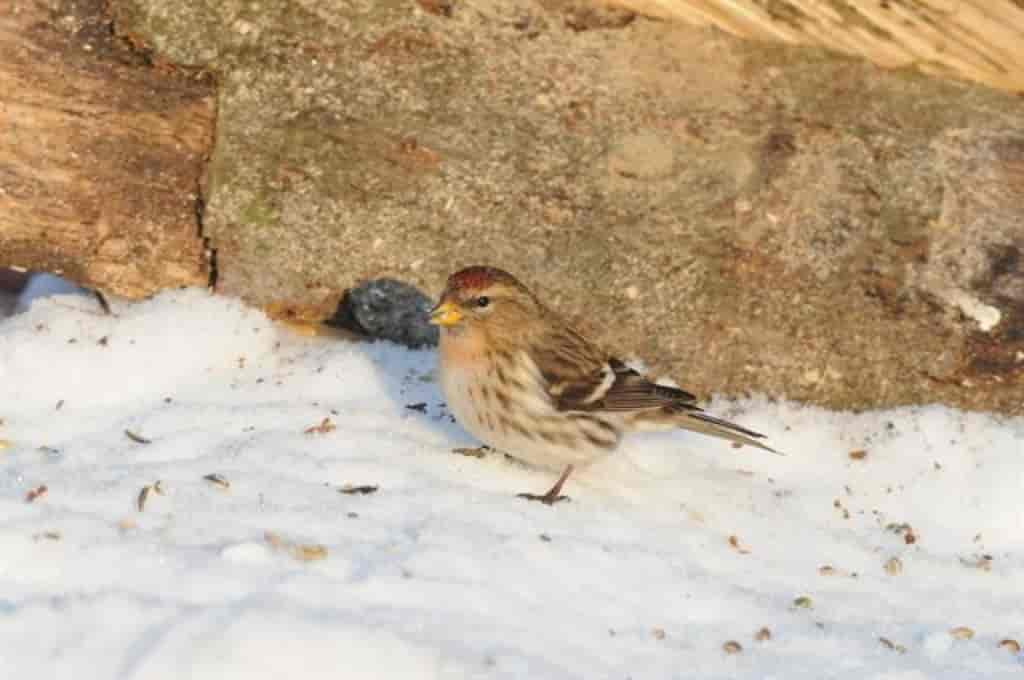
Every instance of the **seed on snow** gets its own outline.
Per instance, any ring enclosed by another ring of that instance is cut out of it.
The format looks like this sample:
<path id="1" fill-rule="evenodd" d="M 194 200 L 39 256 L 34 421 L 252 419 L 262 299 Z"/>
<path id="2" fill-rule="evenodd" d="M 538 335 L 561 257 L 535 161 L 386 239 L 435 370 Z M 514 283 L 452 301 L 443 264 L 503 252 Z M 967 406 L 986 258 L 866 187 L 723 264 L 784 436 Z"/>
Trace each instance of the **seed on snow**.
<path id="1" fill-rule="evenodd" d="M 229 481 L 221 475 L 216 473 L 211 473 L 203 477 L 204 480 L 210 482 L 210 483 L 223 489 L 227 489 L 231 486 Z"/>
<path id="2" fill-rule="evenodd" d="M 1013 639 L 1003 639 L 998 643 L 998 647 L 1006 650 L 1014 654 L 1021 652 L 1021 647 L 1020 643 Z"/>
<path id="3" fill-rule="evenodd" d="M 742 647 L 738 641 L 730 640 L 723 643 L 722 647 L 724 652 L 728 654 L 737 654 L 742 652 Z"/>
<path id="4" fill-rule="evenodd" d="M 27 503 L 33 503 L 35 500 L 44 495 L 48 492 L 48 487 L 44 484 L 36 487 L 30 490 L 26 495 L 25 499 Z"/>
<path id="5" fill-rule="evenodd" d="M 141 444 L 151 444 L 152 440 L 144 437 L 130 430 L 125 429 L 124 432 L 125 436 L 132 441 Z"/>
<path id="6" fill-rule="evenodd" d="M 366 495 L 376 493 L 379 489 L 379 485 L 356 485 L 346 484 L 338 488 L 338 492 L 347 495 Z"/>
<path id="7" fill-rule="evenodd" d="M 887 638 L 883 637 L 878 638 L 880 644 L 890 650 L 896 651 L 901 654 L 907 651 L 905 646 L 893 642 Z"/>
<path id="8" fill-rule="evenodd" d="M 140 491 L 137 498 L 137 507 L 139 512 L 143 512 L 145 510 L 145 506 L 149 496 L 153 489 L 152 485 L 145 485 Z"/>
<path id="9" fill-rule="evenodd" d="M 755 633 L 754 638 L 757 641 L 762 642 L 766 641 L 771 640 L 772 636 L 770 629 L 766 627 L 762 627 Z"/>
<path id="10" fill-rule="evenodd" d="M 798 608 L 809 609 L 813 607 L 813 602 L 811 598 L 807 596 L 800 596 L 793 601 L 793 605 Z"/>
<path id="11" fill-rule="evenodd" d="M 902 573 L 903 567 L 902 561 L 896 557 L 892 557 L 884 563 L 883 567 L 886 573 L 892 576 L 896 576 Z"/>
<path id="12" fill-rule="evenodd" d="M 964 640 L 969 640 L 973 638 L 975 633 L 971 628 L 964 626 L 960 626 L 954 628 L 949 631 L 950 635 L 957 639 Z"/>

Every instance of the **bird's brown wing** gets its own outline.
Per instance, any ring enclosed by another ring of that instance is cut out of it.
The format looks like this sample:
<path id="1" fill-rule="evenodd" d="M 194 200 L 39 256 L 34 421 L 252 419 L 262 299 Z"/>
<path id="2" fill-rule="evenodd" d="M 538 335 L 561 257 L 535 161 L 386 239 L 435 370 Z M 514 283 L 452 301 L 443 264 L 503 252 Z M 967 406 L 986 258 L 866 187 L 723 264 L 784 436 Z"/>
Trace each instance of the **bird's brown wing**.
<path id="1" fill-rule="evenodd" d="M 668 407 L 684 407 L 692 405 L 696 400 L 694 395 L 676 388 L 655 384 L 617 359 L 610 357 L 570 328 L 562 327 L 552 332 L 531 354 L 546 383 L 557 408 L 563 411 L 636 411 Z"/>
<path id="2" fill-rule="evenodd" d="M 778 453 L 773 449 L 759 442 L 765 435 L 705 413 L 697 404 L 695 396 L 683 390 L 654 383 L 616 358 L 609 357 L 572 330 L 564 327 L 556 331 L 531 353 L 544 380 L 557 410 L 633 414 L 638 418 L 654 421 L 670 422 L 681 427 Z"/>

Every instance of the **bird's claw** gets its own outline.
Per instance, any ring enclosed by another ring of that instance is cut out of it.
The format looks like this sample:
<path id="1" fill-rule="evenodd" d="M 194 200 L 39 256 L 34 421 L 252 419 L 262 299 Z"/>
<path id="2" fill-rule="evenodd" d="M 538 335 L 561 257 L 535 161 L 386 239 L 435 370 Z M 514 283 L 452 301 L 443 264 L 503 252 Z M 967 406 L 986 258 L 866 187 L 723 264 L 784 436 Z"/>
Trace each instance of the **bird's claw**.
<path id="1" fill-rule="evenodd" d="M 522 498 L 531 501 L 538 501 L 550 506 L 563 501 L 571 501 L 571 499 L 568 495 L 554 494 L 549 492 L 544 494 L 521 493 L 517 494 L 517 498 Z"/>

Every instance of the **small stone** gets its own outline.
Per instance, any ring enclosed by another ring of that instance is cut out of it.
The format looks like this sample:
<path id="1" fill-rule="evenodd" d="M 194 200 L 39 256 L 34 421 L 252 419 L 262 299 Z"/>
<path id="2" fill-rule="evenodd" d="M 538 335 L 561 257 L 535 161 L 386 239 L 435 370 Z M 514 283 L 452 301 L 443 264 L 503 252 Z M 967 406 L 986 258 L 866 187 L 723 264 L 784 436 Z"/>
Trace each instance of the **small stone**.
<path id="1" fill-rule="evenodd" d="M 853 460 L 864 460 L 867 456 L 867 450 L 863 449 L 856 449 L 858 450 L 853 450 L 848 453 L 849 458 Z"/>
<path id="2" fill-rule="evenodd" d="M 437 327 L 429 323 L 428 312 L 434 303 L 428 296 L 412 285 L 392 279 L 376 279 L 362 284 L 347 291 L 333 316 L 325 322 L 329 326 L 351 330 L 371 337 L 384 339 L 412 348 L 437 345 L 439 333 Z"/>

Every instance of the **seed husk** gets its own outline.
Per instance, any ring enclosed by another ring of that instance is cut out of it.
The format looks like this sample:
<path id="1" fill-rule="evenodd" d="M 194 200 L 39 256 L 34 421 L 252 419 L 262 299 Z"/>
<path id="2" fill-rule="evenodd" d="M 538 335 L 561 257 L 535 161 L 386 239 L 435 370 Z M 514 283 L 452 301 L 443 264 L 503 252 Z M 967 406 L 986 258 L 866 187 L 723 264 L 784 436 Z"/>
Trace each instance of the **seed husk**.
<path id="1" fill-rule="evenodd" d="M 975 633 L 971 628 L 964 626 L 958 626 L 949 631 L 950 635 L 957 639 L 964 640 L 969 640 L 974 637 Z"/>

